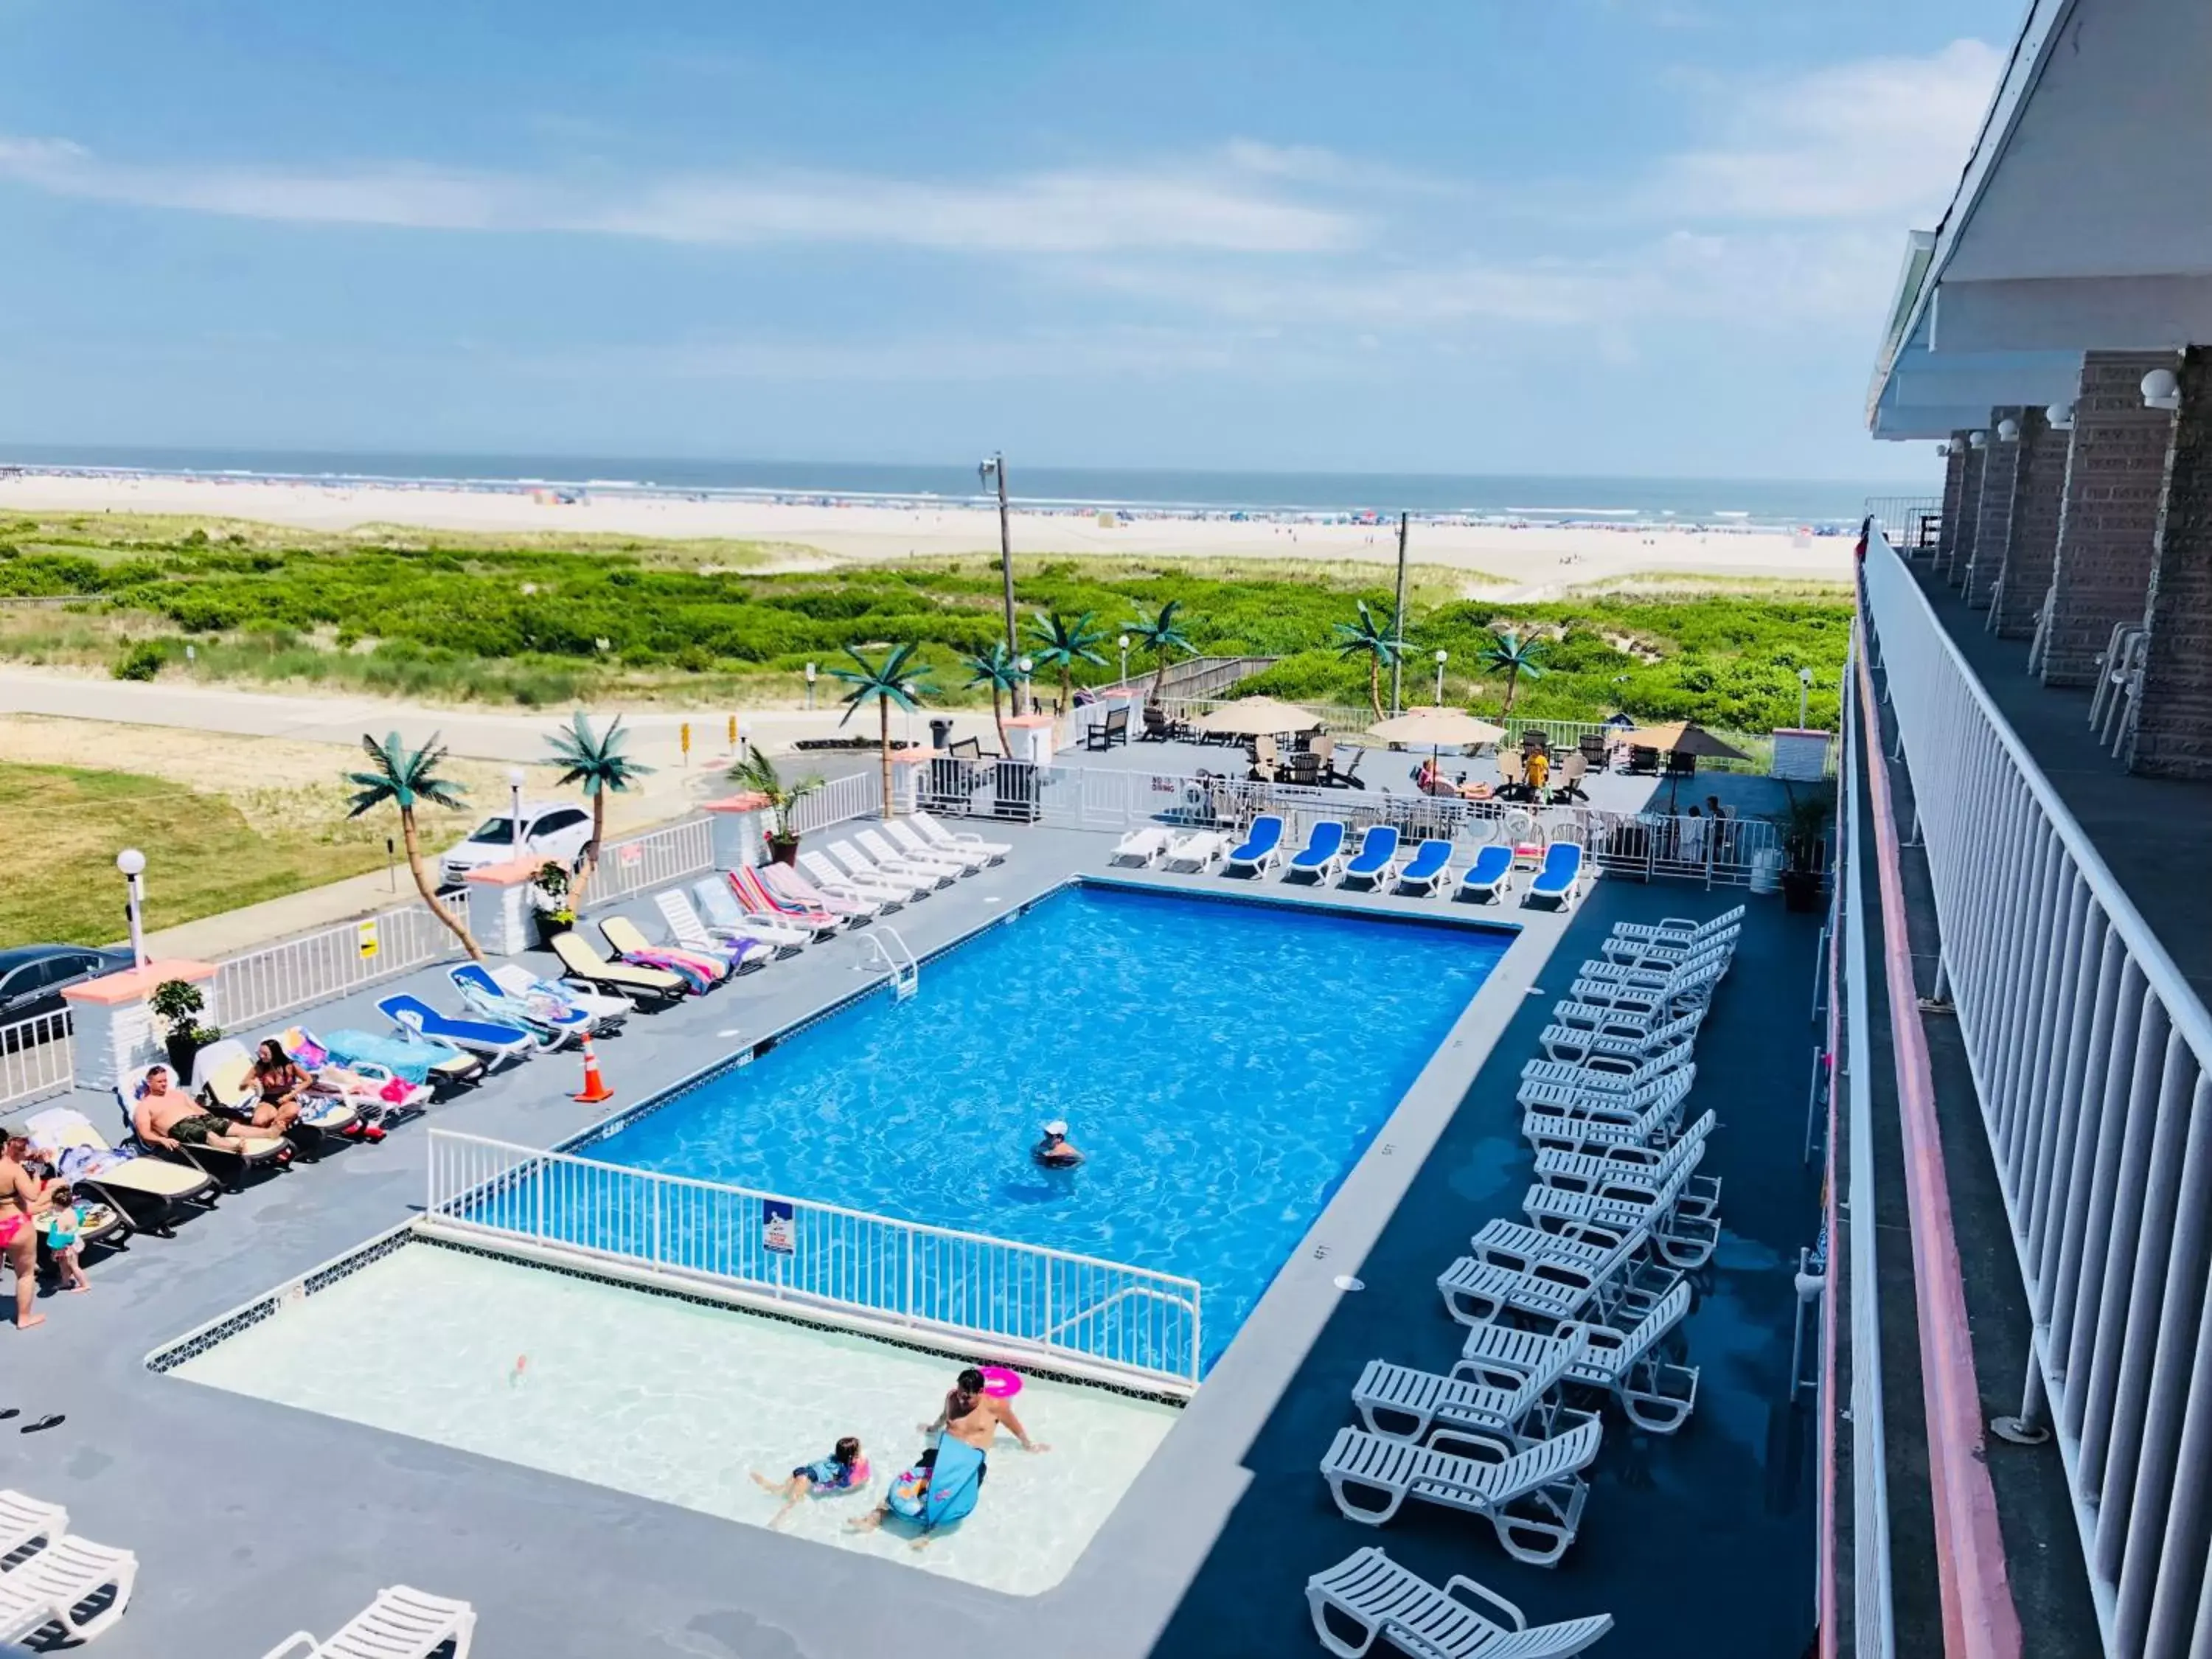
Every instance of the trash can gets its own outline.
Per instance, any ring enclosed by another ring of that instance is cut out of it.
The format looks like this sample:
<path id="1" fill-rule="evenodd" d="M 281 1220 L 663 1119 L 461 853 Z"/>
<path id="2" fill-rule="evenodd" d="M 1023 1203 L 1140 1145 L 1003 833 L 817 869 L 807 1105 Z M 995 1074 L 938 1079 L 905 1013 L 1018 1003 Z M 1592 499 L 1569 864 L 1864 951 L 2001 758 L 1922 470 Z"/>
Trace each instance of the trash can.
<path id="1" fill-rule="evenodd" d="M 933 747 L 941 751 L 949 749 L 953 725 L 952 719 L 946 717 L 932 717 L 929 723 Z"/>

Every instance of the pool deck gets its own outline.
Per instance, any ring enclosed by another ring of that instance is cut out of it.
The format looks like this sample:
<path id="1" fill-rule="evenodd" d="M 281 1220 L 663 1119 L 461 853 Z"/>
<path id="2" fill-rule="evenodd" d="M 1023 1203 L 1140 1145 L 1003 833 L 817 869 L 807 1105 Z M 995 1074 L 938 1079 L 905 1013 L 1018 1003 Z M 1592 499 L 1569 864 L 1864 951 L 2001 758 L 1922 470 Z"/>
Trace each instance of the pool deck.
<path id="1" fill-rule="evenodd" d="M 931 1650 L 1115 1656 L 1316 1652 L 1300 1594 L 1305 1577 L 1372 1541 L 1437 1579 L 1467 1571 L 1540 1617 L 1611 1610 L 1621 1623 L 1601 1653 L 1797 1652 L 1811 1626 L 1810 1406 L 1787 1403 L 1791 1268 L 1814 1223 L 1815 1176 L 1799 1164 L 1813 1028 L 1807 1023 L 1816 922 L 1755 898 L 1740 956 L 1705 1030 L 1691 1109 L 1722 1114 L 1707 1170 L 1725 1176 L 1729 1236 L 1686 1331 L 1705 1379 L 1697 1417 L 1675 1441 L 1648 1441 L 1611 1419 L 1581 1543 L 1556 1574 L 1510 1564 L 1480 1522 L 1412 1509 L 1380 1534 L 1338 1517 L 1315 1472 L 1361 1363 L 1379 1356 L 1445 1368 L 1459 1346 L 1433 1280 L 1483 1219 L 1514 1212 L 1528 1170 L 1512 1103 L 1516 1074 L 1571 970 L 1618 921 L 1712 913 L 1741 894 L 1605 879 L 1566 917 L 1511 907 L 1492 916 L 1524 932 L 1282 1272 L 1156 1457 L 1061 1586 L 1016 1598 L 615 1492 L 149 1373 L 149 1351 L 406 1219 L 422 1195 L 427 1139 L 416 1125 L 225 1197 L 219 1210 L 90 1265 L 91 1294 L 46 1296 L 44 1328 L 5 1336 L 8 1406 L 69 1413 L 61 1428 L 9 1443 L 5 1483 L 69 1504 L 75 1530 L 137 1551 L 142 1568 L 131 1611 L 98 1645 L 112 1659 L 226 1659 L 262 1652 L 297 1627 L 326 1633 L 391 1583 L 471 1599 L 483 1656 L 599 1653 L 764 1659 L 880 1655 L 927 1631 Z M 833 940 L 697 1002 L 636 1019 L 602 1051 L 620 1108 L 843 997 L 864 982 L 857 941 Z M 1080 872 L 1103 873 L 1112 838 L 1074 830 L 1013 829 L 1011 859 L 895 918 L 924 956 Z M 571 1101 L 574 1060 L 533 1060 L 433 1110 L 428 1123 L 549 1146 L 605 1115 Z M 422 974 L 308 1012 L 312 1026 L 377 1025 L 373 1001 L 398 988 L 443 992 L 441 974 Z M 1323 894 L 1318 901 L 1437 915 L 1440 902 Z M 1136 874 L 1139 884 L 1225 888 L 1213 878 Z M 1357 1062 L 1357 1033 L 1319 1063 Z M 112 1096 L 74 1103 L 108 1123 Z M 1340 1273 L 1364 1278 L 1364 1293 L 1338 1291 Z"/>

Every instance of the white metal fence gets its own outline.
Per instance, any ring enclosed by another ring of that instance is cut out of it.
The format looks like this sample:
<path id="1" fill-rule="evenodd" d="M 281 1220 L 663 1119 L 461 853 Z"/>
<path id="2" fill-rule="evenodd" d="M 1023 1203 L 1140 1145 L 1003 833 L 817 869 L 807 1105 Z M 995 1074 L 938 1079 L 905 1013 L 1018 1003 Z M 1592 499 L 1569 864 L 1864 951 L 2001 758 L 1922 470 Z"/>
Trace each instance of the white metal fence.
<path id="1" fill-rule="evenodd" d="M 74 1079 L 70 1018 L 66 1010 L 33 1017 L 0 1026 L 0 1111 L 70 1090 Z"/>
<path id="2" fill-rule="evenodd" d="M 1118 831 L 1150 823 L 1242 830 L 1264 811 L 1285 817 L 1286 839 L 1298 843 L 1323 818 L 1346 823 L 1355 833 L 1372 824 L 1390 823 L 1407 839 L 1447 837 L 1473 847 L 1499 840 L 1521 844 L 1566 839 L 1585 846 L 1597 866 L 1624 876 L 1697 881 L 1711 886 L 1743 885 L 1780 871 L 1784 848 L 1778 827 L 1765 818 L 1713 818 L 1650 812 L 1626 814 L 1575 805 L 1537 806 L 1243 781 L 1226 777 L 1062 767 L 1038 779 L 1035 806 L 1040 821 L 1065 827 Z"/>
<path id="3" fill-rule="evenodd" d="M 851 1324 L 955 1338 L 1008 1358 L 1042 1359 L 1156 1387 L 1190 1389 L 1200 1376 L 1200 1285 L 1189 1279 L 1037 1247 L 726 1185 L 659 1174 L 434 1128 L 429 1136 L 428 1216 L 437 1229 L 515 1240 L 714 1281 L 753 1297 L 801 1306 Z"/>
<path id="4" fill-rule="evenodd" d="M 460 948 L 452 932 L 427 907 L 417 902 L 221 961 L 212 984 L 214 1016 L 228 1030 L 259 1024 L 276 1015 L 335 997 L 450 956 Z"/>
<path id="5" fill-rule="evenodd" d="M 1942 938 L 1942 957 L 2005 1200 L 2035 1328 L 2022 1416 L 2051 1420 L 2080 1524 L 2106 1651 L 2118 1659 L 2172 1659 L 2212 1647 L 2199 1611 L 2212 1543 L 2212 1017 L 1966 664 L 1893 549 L 1876 537 L 1863 564 L 1863 596 L 1913 788 Z"/>
<path id="6" fill-rule="evenodd" d="M 714 864 L 711 827 L 702 816 L 610 842 L 604 848 L 584 896 L 586 908 L 598 908 L 710 869 Z"/>
<path id="7" fill-rule="evenodd" d="M 855 818 L 875 816 L 880 813 L 882 787 L 879 765 L 874 765 L 849 775 L 829 779 L 818 788 L 801 798 L 791 809 L 790 823 L 793 834 L 804 835 Z"/>

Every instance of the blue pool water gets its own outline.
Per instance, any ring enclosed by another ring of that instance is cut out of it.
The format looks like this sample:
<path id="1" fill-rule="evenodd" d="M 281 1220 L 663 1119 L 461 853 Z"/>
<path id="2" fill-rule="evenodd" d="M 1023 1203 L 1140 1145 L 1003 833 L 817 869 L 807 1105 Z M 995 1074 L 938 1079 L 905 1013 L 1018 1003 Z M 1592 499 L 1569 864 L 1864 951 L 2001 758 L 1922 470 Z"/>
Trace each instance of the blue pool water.
<path id="1" fill-rule="evenodd" d="M 1511 942 L 1511 932 L 1461 925 L 1393 922 L 1275 905 L 1182 897 L 1092 885 L 1066 889 L 924 967 L 915 998 L 868 997 L 580 1152 L 604 1162 L 744 1186 L 1184 1275 L 1201 1284 L 1205 1359 L 1216 1358 Z M 1042 1170 L 1027 1156 L 1042 1121 L 1064 1116 L 1089 1162 L 1075 1171 Z M 676 1224 L 697 1231 L 734 1224 L 703 1215 Z"/>

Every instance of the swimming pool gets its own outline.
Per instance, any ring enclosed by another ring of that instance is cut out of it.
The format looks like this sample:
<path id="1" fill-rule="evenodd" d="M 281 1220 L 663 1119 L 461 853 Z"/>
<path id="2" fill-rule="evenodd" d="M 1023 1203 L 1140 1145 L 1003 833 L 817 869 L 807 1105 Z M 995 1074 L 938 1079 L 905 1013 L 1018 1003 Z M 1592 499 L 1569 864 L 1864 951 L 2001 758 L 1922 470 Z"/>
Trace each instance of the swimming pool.
<path id="1" fill-rule="evenodd" d="M 1286 1258 L 1479 990 L 1516 935 L 1494 927 L 1085 884 L 1061 890 L 926 965 L 911 1000 L 872 995 L 787 1037 L 745 1066 L 713 1075 L 578 1152 L 605 1163 L 756 1188 L 1189 1277 L 1203 1286 L 1204 1364 L 1218 1358 Z M 1074 1171 L 1046 1171 L 1027 1156 L 1042 1121 L 1064 1116 L 1089 1161 Z"/>

